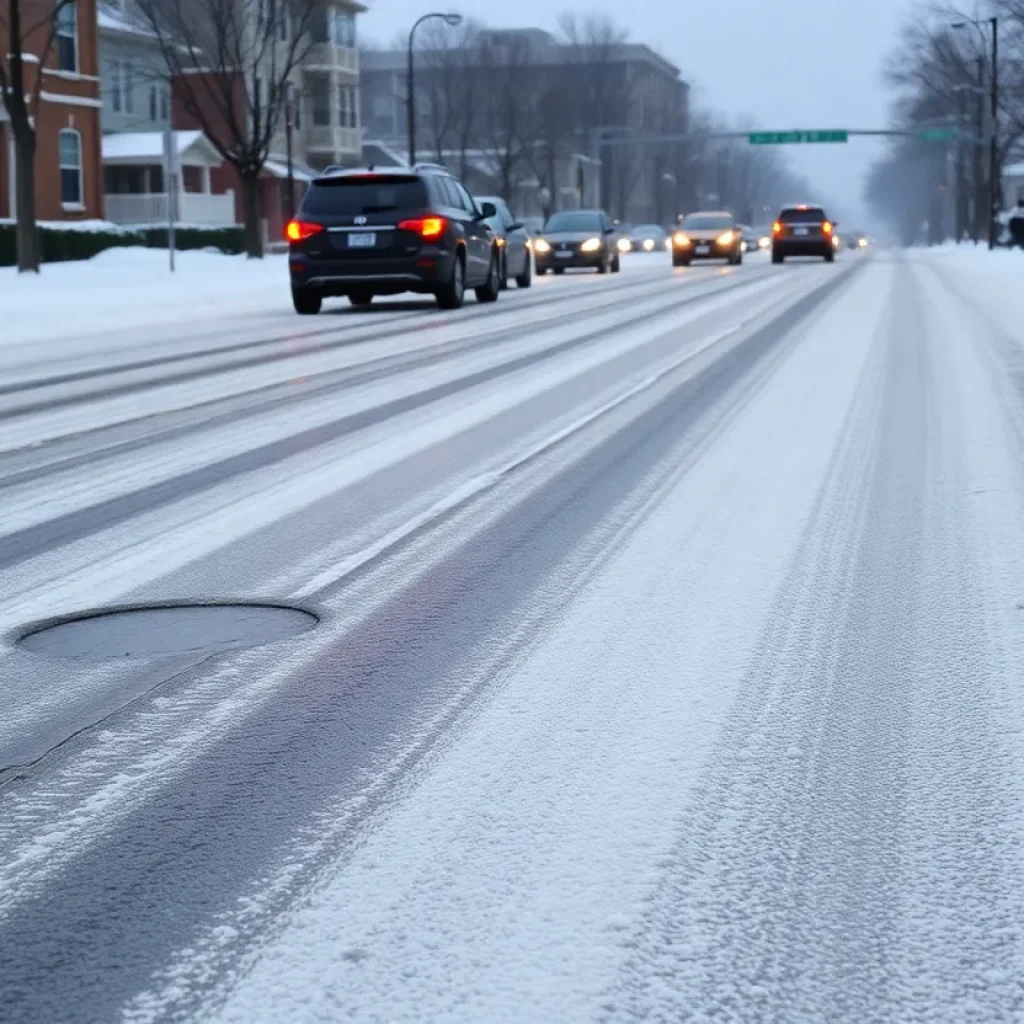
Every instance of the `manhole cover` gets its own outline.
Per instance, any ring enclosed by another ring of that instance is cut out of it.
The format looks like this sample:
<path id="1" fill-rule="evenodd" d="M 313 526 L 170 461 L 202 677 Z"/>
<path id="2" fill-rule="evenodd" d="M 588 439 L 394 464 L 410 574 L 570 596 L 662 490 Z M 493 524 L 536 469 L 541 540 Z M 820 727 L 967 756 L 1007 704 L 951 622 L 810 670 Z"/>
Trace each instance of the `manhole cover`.
<path id="1" fill-rule="evenodd" d="M 54 657 L 82 659 L 148 658 L 213 652 L 266 644 L 310 630 L 319 623 L 316 616 L 299 608 L 259 604 L 232 603 L 155 606 L 92 612 L 34 628 L 20 637 L 19 644 L 32 651 Z"/>

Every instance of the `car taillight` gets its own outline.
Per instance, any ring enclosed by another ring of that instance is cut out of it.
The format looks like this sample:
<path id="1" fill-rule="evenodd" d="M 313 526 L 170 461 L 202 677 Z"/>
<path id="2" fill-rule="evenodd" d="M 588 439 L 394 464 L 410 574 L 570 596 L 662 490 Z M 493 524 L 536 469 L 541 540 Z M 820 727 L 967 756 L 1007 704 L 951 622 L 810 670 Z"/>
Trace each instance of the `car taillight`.
<path id="1" fill-rule="evenodd" d="M 825 220 L 822 225 L 822 231 L 826 234 L 832 234 L 833 227 L 831 223 Z"/>
<path id="2" fill-rule="evenodd" d="M 288 222 L 286 226 L 285 233 L 286 239 L 291 242 L 301 242 L 325 230 L 323 225 L 293 219 Z"/>
<path id="3" fill-rule="evenodd" d="M 773 224 L 773 233 L 777 235 L 781 233 L 782 225 L 780 221 L 775 221 Z"/>
<path id="4" fill-rule="evenodd" d="M 404 220 L 398 223 L 398 229 L 409 231 L 419 234 L 422 239 L 426 241 L 439 240 L 443 235 L 447 227 L 447 219 L 439 216 L 429 216 L 427 217 Z"/>

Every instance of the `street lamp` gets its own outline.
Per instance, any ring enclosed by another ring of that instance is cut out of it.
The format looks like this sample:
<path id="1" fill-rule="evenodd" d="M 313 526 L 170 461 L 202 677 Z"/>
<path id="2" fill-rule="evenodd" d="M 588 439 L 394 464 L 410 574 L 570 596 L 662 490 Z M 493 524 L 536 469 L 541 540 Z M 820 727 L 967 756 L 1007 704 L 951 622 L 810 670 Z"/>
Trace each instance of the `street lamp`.
<path id="1" fill-rule="evenodd" d="M 417 28 L 426 21 L 433 19 L 442 19 L 449 27 L 457 27 L 463 23 L 463 16 L 455 12 L 433 12 L 422 15 L 413 25 L 408 36 L 407 70 L 407 106 L 408 128 L 409 162 L 410 168 L 416 165 L 416 148 L 415 131 L 414 38 Z"/>
<path id="2" fill-rule="evenodd" d="M 997 216 L 1000 203 L 998 147 L 998 18 L 994 16 L 987 20 L 991 36 L 990 142 L 989 147 L 989 207 L 988 246 L 990 250 L 995 248 L 997 237 Z M 962 19 L 951 24 L 952 29 L 963 29 L 970 25 L 976 28 L 984 39 L 981 27 L 984 22 L 973 19 Z"/>

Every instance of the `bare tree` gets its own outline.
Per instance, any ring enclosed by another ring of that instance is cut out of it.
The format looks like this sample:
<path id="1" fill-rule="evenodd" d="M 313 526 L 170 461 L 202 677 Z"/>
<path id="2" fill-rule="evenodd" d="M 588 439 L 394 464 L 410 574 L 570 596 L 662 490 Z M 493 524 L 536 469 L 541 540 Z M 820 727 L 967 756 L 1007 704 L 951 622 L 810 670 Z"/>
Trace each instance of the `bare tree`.
<path id="1" fill-rule="evenodd" d="M 156 36 L 173 81 L 174 98 L 238 174 L 243 203 L 246 252 L 251 258 L 263 256 L 259 182 L 272 143 L 281 128 L 290 93 L 292 80 L 313 45 L 329 42 L 335 29 L 329 6 L 322 0 L 139 0 L 140 8 Z M 321 100 L 328 106 L 338 101 L 328 93 Z"/>
<path id="2" fill-rule="evenodd" d="M 72 0 L 5 0 L 0 11 L 0 38 L 6 45 L 7 55 L 0 53 L 0 91 L 14 138 L 16 171 L 16 229 L 17 267 L 19 272 L 38 272 L 42 263 L 36 222 L 35 161 L 38 125 L 32 111 L 39 112 L 44 69 L 50 58 L 63 27 L 74 27 L 77 9 Z"/>
<path id="3" fill-rule="evenodd" d="M 423 26 L 421 49 L 418 54 L 417 93 L 421 100 L 419 126 L 423 127 L 438 162 L 443 162 L 445 152 L 456 151 L 459 155 L 460 173 L 464 173 L 467 152 L 471 147 L 479 119 L 480 102 L 474 83 L 475 76 L 474 57 L 481 28 L 480 23 L 470 19 L 454 29 L 441 21 L 431 21 Z"/>

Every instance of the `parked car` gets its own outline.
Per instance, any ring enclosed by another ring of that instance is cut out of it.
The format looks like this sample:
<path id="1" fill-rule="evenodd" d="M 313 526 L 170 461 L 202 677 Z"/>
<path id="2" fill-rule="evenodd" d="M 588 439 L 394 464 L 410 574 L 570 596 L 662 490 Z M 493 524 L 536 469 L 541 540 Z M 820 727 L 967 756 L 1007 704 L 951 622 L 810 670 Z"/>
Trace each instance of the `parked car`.
<path id="1" fill-rule="evenodd" d="M 672 238 L 672 258 L 674 266 L 688 266 L 693 260 L 726 259 L 729 264 L 737 265 L 743 262 L 742 234 L 732 215 L 724 211 L 693 212 L 682 218 Z"/>
<path id="2" fill-rule="evenodd" d="M 581 267 L 595 268 L 599 273 L 618 272 L 620 268 L 620 255 L 616 246 L 619 230 L 604 210 L 575 210 L 553 214 L 546 223 L 541 234 L 532 241 L 537 273 L 544 276 L 549 270 L 556 274 L 564 273 L 566 268 Z"/>
<path id="3" fill-rule="evenodd" d="M 510 276 L 515 279 L 518 288 L 529 288 L 532 282 L 532 266 L 528 232 L 523 224 L 514 217 L 506 202 L 499 197 L 476 196 L 477 205 L 492 204 L 496 210 L 495 216 L 486 218 L 489 225 L 494 233 L 501 251 L 501 264 L 499 277 L 502 290 L 507 289 Z"/>
<path id="4" fill-rule="evenodd" d="M 822 207 L 814 205 L 799 204 L 783 208 L 773 225 L 772 259 L 773 263 L 782 263 L 787 256 L 819 256 L 827 262 L 835 261 L 835 249 L 833 239 L 835 222 L 830 221 Z"/>
<path id="5" fill-rule="evenodd" d="M 295 311 L 302 315 L 318 314 L 324 297 L 347 296 L 354 307 L 367 307 L 375 296 L 410 292 L 434 295 L 440 308 L 455 309 L 462 305 L 466 288 L 474 288 L 478 302 L 495 302 L 500 290 L 501 247 L 486 219 L 498 213 L 490 202 L 479 207 L 459 180 L 438 165 L 418 165 L 411 169 L 332 170 L 311 181 L 297 214 L 286 226 L 292 295 Z"/>

